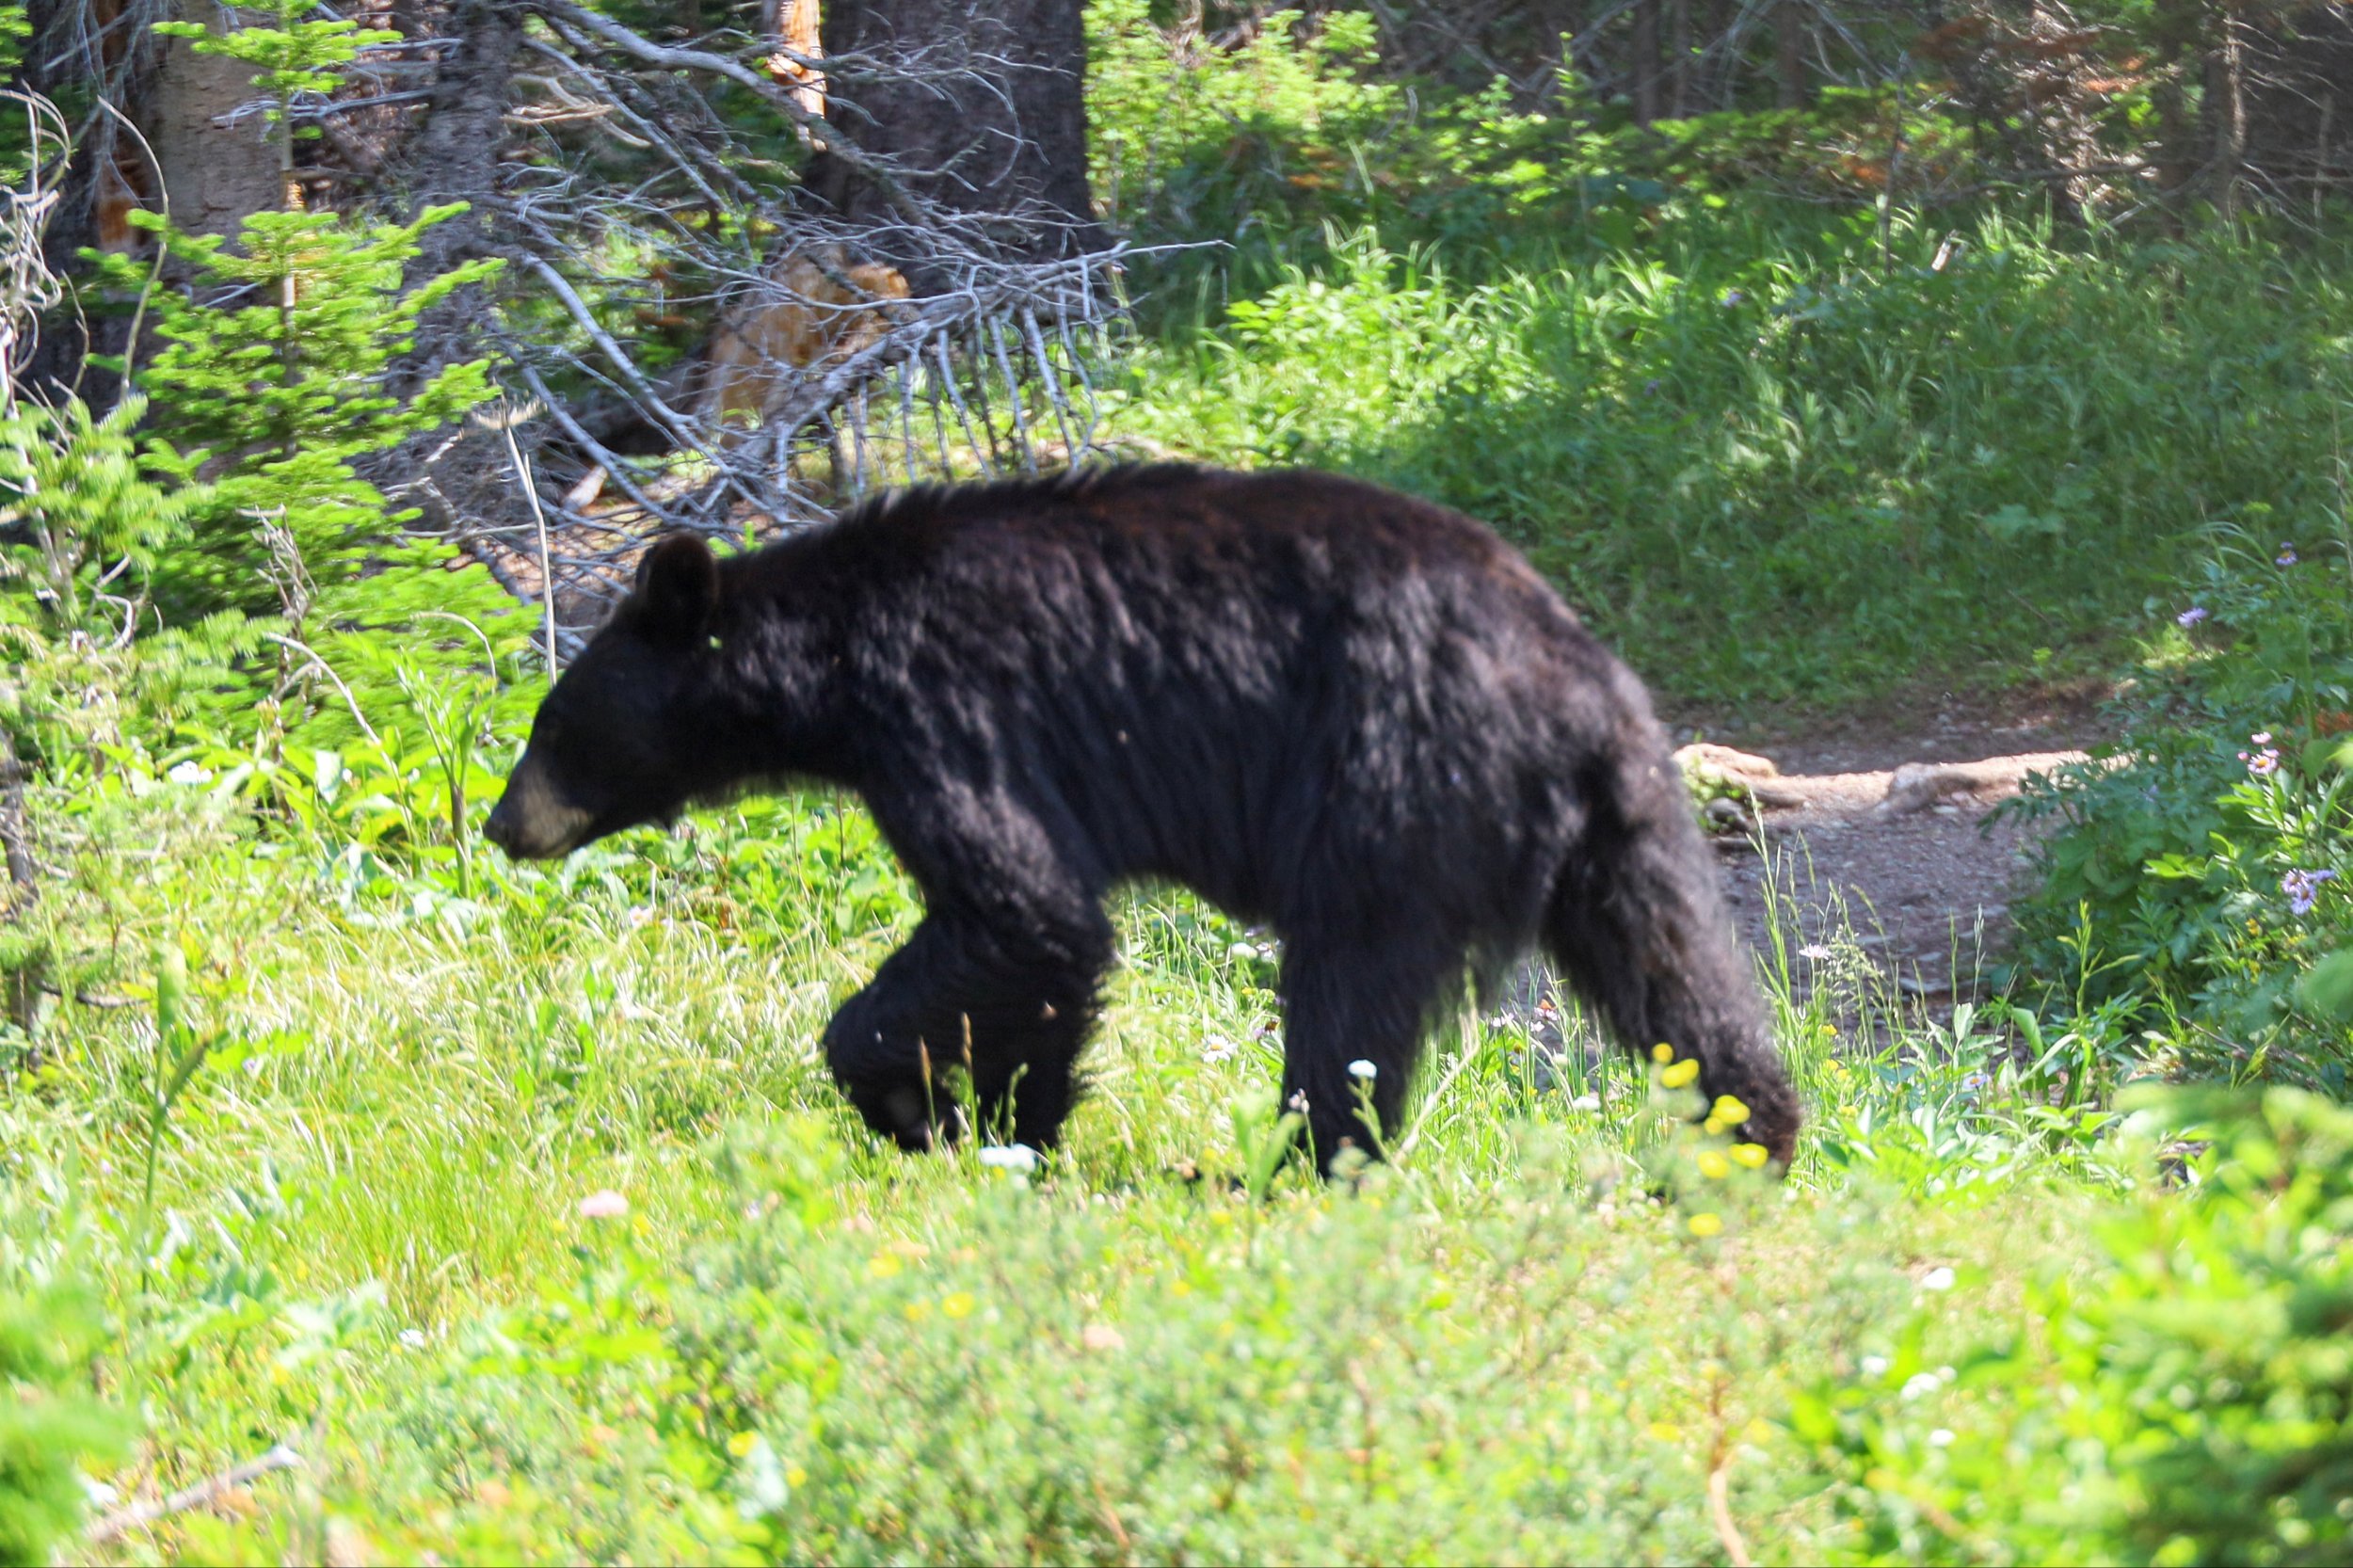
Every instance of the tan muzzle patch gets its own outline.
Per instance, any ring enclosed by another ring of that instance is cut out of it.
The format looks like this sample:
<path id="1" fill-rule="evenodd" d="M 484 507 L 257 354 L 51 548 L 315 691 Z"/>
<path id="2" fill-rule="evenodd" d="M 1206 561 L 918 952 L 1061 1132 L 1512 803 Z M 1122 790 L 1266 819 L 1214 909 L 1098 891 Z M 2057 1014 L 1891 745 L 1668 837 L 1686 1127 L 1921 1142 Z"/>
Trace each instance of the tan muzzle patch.
<path id="1" fill-rule="evenodd" d="M 585 839 L 592 821 L 589 813 L 561 799 L 547 780 L 545 770 L 528 752 L 510 777 L 505 790 L 484 827 L 486 838 L 517 859 L 556 858 L 577 847 Z"/>

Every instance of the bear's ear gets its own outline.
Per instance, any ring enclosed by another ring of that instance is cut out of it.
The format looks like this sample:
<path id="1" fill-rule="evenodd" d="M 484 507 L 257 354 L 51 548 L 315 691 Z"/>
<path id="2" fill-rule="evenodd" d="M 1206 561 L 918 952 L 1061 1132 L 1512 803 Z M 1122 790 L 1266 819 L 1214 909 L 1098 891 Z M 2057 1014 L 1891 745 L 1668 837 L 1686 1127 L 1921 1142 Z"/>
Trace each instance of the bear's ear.
<path id="1" fill-rule="evenodd" d="M 640 563 L 634 592 L 640 606 L 639 629 L 665 639 L 690 641 L 705 635 L 716 607 L 719 589 L 717 563 L 704 539 L 693 534 L 673 534 L 657 542 Z"/>

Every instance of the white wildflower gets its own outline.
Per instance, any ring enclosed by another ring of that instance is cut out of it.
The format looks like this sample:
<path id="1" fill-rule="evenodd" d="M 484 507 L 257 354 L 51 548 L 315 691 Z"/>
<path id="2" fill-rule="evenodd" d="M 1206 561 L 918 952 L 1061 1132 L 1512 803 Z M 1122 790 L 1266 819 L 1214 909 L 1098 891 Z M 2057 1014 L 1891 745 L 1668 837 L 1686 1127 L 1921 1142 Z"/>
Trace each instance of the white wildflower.
<path id="1" fill-rule="evenodd" d="M 191 760 L 177 764 L 168 771 L 167 777 L 174 784 L 185 786 L 197 786 L 210 782 L 216 776 L 212 772 Z"/>
<path id="2" fill-rule="evenodd" d="M 1932 1372 L 1916 1373 L 1905 1383 L 1900 1391 L 1901 1398 L 1908 1400 L 1934 1392 L 1942 1386 L 1939 1378 Z"/>
<path id="3" fill-rule="evenodd" d="M 424 1348 L 427 1342 L 426 1336 L 422 1330 L 414 1328 L 401 1330 L 397 1337 L 399 1344 L 407 1350 L 420 1350 Z"/>
<path id="4" fill-rule="evenodd" d="M 1948 1267 L 1938 1267 L 1923 1276 L 1919 1282 L 1920 1288 L 1929 1291 L 1943 1291 L 1951 1288 L 1955 1283 L 1956 1277 L 1954 1270 Z"/>
<path id="5" fill-rule="evenodd" d="M 1351 1077 L 1360 1080 L 1369 1081 L 1377 1078 L 1378 1072 L 1377 1064 L 1369 1059 L 1357 1059 L 1349 1064 L 1347 1070 Z"/>
<path id="6" fill-rule="evenodd" d="M 1008 1145 L 983 1147 L 977 1156 L 984 1166 L 1026 1174 L 1033 1172 L 1038 1167 L 1039 1158 L 1035 1150 L 1026 1144 L 1016 1144 Z"/>
<path id="7" fill-rule="evenodd" d="M 582 1217 L 591 1219 L 606 1219 L 624 1217 L 629 1211 L 630 1206 L 626 1197 L 618 1192 L 608 1189 L 594 1192 L 579 1201 L 578 1211 Z"/>

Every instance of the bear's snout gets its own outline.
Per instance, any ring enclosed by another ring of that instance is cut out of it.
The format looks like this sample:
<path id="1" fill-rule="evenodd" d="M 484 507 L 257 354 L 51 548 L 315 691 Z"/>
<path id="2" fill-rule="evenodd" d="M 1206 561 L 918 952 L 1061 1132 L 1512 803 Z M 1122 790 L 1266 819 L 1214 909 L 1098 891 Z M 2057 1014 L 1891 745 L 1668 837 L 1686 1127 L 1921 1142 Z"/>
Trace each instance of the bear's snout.
<path id="1" fill-rule="evenodd" d="M 506 789 L 484 824 L 484 836 L 514 859 L 555 858 L 568 853 L 586 838 L 590 814 L 560 800 L 528 754 L 510 777 Z"/>

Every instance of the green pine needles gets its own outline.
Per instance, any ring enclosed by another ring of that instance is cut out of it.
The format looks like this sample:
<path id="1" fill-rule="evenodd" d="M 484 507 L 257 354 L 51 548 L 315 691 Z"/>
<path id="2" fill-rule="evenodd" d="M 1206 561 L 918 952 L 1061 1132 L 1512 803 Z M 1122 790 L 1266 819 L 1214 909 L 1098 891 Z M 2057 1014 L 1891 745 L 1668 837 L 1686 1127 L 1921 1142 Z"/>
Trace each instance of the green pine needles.
<path id="1" fill-rule="evenodd" d="M 217 236 L 184 234 L 151 214 L 133 215 L 195 279 L 190 293 L 160 292 L 150 306 L 163 349 L 133 375 L 152 399 L 151 462 L 190 486 L 208 480 L 191 516 L 195 550 L 176 557 L 158 596 L 181 611 L 265 607 L 272 594 L 260 569 L 268 555 L 259 536 L 264 523 L 282 523 L 314 571 L 332 574 L 336 563 L 418 513 L 391 510 L 381 491 L 356 472 L 353 461 L 449 423 L 492 395 L 488 358 L 443 366 L 408 396 L 394 390 L 395 360 L 411 345 L 420 315 L 454 291 L 489 277 L 502 264 L 493 259 L 467 264 L 401 295 L 403 265 L 417 253 L 419 234 L 464 209 L 454 205 L 427 209 L 408 224 L 367 224 L 328 213 L 259 213 L 247 219 L 235 249 Z M 144 268 L 124 257 L 96 261 L 105 280 L 128 289 L 144 283 Z"/>

